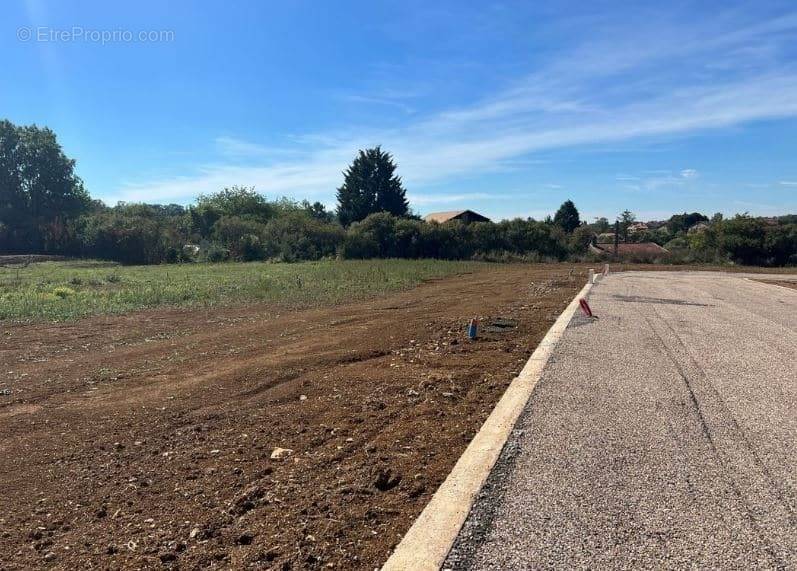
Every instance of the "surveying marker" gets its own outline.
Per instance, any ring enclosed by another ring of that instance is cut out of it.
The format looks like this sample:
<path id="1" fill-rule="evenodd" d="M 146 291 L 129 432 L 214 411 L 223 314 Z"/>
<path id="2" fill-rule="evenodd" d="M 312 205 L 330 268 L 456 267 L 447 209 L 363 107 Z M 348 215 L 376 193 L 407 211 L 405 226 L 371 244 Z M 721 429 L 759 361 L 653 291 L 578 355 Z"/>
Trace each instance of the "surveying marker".
<path id="1" fill-rule="evenodd" d="M 580 307 L 584 316 L 593 319 L 598 319 L 598 317 L 594 315 L 586 299 L 582 298 L 579 301 Z"/>
<path id="2" fill-rule="evenodd" d="M 467 331 L 469 340 L 474 340 L 477 338 L 478 330 L 478 319 L 476 318 L 471 319 Z"/>

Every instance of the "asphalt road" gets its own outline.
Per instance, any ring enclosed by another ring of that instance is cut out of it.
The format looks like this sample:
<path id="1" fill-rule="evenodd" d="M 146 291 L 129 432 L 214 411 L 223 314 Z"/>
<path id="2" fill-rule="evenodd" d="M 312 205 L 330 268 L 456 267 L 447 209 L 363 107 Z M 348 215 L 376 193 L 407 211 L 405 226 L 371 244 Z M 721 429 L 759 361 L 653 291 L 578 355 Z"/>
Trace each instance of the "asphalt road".
<path id="1" fill-rule="evenodd" d="M 797 290 L 753 282 L 737 274 L 680 273 L 631 273 L 611 275 L 591 290 L 590 303 L 599 320 L 574 319 L 558 346 L 486 486 L 481 493 L 444 567 L 454 569 L 654 569 L 712 568 L 733 569 L 797 569 Z"/>

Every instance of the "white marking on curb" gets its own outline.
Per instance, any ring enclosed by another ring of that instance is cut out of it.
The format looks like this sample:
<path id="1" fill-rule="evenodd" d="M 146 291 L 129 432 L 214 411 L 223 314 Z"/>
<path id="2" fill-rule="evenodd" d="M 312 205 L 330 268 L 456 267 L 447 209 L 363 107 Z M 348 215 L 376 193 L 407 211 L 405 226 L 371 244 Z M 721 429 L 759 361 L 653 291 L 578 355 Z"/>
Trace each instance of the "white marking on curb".
<path id="1" fill-rule="evenodd" d="M 595 273 L 594 269 L 589 269 L 588 278 L 588 284 L 594 284 L 595 282 Z"/>
<path id="2" fill-rule="evenodd" d="M 579 300 L 587 295 L 593 285 L 590 280 L 574 298 L 553 324 L 535 350 L 520 373 L 511 383 L 489 416 L 453 468 L 382 568 L 382 571 L 435 571 L 440 569 L 469 513 L 477 494 L 488 477 L 510 434 L 532 393 L 557 343 L 564 333 L 572 317 L 579 306 Z"/>

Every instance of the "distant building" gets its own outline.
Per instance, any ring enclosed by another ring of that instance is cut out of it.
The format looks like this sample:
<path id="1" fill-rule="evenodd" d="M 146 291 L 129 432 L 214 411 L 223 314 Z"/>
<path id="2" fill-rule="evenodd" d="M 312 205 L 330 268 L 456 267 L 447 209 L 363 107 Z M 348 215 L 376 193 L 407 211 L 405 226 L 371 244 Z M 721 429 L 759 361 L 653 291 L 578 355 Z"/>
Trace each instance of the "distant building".
<path id="1" fill-rule="evenodd" d="M 431 213 L 424 217 L 425 222 L 436 222 L 442 224 L 454 220 L 458 220 L 466 224 L 474 222 L 490 222 L 490 219 L 475 212 L 470 210 L 460 210 L 458 211 L 451 211 Z"/>

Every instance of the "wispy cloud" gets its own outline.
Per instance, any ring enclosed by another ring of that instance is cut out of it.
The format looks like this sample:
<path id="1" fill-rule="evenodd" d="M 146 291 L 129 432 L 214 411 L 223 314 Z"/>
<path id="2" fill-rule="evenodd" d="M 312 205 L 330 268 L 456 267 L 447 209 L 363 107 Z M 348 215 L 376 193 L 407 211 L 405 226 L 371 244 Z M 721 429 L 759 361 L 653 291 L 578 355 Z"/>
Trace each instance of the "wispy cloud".
<path id="1" fill-rule="evenodd" d="M 673 25 L 662 32 L 645 28 L 615 44 L 588 38 L 571 52 L 560 54 L 539 70 L 518 79 L 514 85 L 465 106 L 447 108 L 431 114 L 414 114 L 399 129 L 375 125 L 308 134 L 285 141 L 285 148 L 275 149 L 232 137 L 218 137 L 219 160 L 185 176 L 129 183 L 118 189 L 119 200 L 186 199 L 232 184 L 249 184 L 270 195 L 329 196 L 340 183 L 342 171 L 358 149 L 380 143 L 397 157 L 401 174 L 418 205 L 429 199 L 416 190 L 434 182 L 449 181 L 505 169 L 514 161 L 527 160 L 536 153 L 565 148 L 605 145 L 625 141 L 653 140 L 734 126 L 757 120 L 797 116 L 797 67 L 786 58 L 773 57 L 787 32 L 797 31 L 797 13 L 758 22 L 734 22 L 732 17 L 712 22 L 709 36 L 705 26 Z M 633 182 L 636 189 L 645 190 L 684 183 L 698 177 L 697 169 L 685 168 L 678 172 L 652 176 L 617 175 L 617 181 Z M 374 104 L 407 105 L 400 100 L 366 93 L 347 95 L 348 100 Z M 671 62 L 682 74 L 672 78 L 660 72 L 661 62 Z M 651 35 L 650 42 L 637 41 L 647 33 Z M 707 64 L 722 61 L 721 70 Z"/>
<path id="2" fill-rule="evenodd" d="M 385 97 L 374 96 L 358 94 L 344 94 L 339 97 L 343 100 L 351 103 L 364 104 L 371 104 L 381 106 L 395 107 L 407 114 L 410 114 L 416 112 L 413 107 L 402 101 L 397 100 Z"/>
<path id="3" fill-rule="evenodd" d="M 656 191 L 665 188 L 688 188 L 700 174 L 696 169 L 683 169 L 676 173 L 666 170 L 652 170 L 646 171 L 640 176 L 625 175 L 616 177 L 616 181 L 627 182 L 624 189 L 634 191 Z"/>
<path id="4" fill-rule="evenodd" d="M 408 198 L 412 204 L 423 206 L 439 204 L 441 205 L 462 202 L 466 202 L 491 199 L 504 199 L 510 196 L 503 194 L 500 195 L 485 193 L 440 194 L 412 193 L 408 193 Z"/>
<path id="5" fill-rule="evenodd" d="M 789 187 L 793 186 L 797 187 L 797 181 L 779 181 L 779 184 L 783 186 L 789 186 Z"/>

